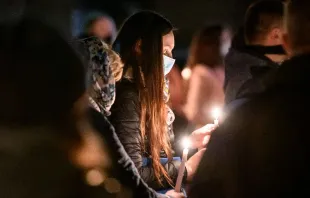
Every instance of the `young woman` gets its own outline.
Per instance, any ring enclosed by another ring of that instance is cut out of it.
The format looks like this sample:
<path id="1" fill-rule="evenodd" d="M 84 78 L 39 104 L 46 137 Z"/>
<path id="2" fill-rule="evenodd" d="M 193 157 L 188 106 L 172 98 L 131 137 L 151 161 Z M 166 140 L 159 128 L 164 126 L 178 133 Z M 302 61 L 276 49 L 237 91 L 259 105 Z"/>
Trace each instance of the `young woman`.
<path id="1" fill-rule="evenodd" d="M 172 57 L 172 51 L 175 45 L 174 40 L 173 26 L 168 20 L 156 13 L 148 11 L 143 11 L 135 14 L 127 19 L 123 25 L 115 42 L 113 47 L 118 48 L 124 66 L 123 77 L 116 89 L 117 91 L 116 100 L 111 110 L 112 114 L 110 118 L 123 145 L 138 169 L 143 179 L 153 188 L 157 190 L 173 186 L 177 176 L 180 162 L 172 160 L 173 152 L 172 148 L 174 136 L 171 125 L 174 119 L 174 114 L 165 103 L 169 100 L 168 83 L 165 79 L 165 75 L 169 73 L 174 64 Z M 184 179 L 187 180 L 192 177 L 203 151 L 201 151 L 188 161 L 187 168 L 187 172 Z M 167 163 L 161 163 L 161 158 L 169 158 Z"/>
<path id="2" fill-rule="evenodd" d="M 230 32 L 222 27 L 220 26 L 208 26 L 197 32 L 192 41 L 190 52 L 187 64 L 187 69 L 190 69 L 191 73 L 188 83 L 188 87 L 186 104 L 184 108 L 184 111 L 188 119 L 198 128 L 213 121 L 212 110 L 215 107 L 223 108 L 224 102 L 224 92 L 223 88 L 224 84 L 224 72 L 223 58 L 226 54 L 230 46 Z"/>
<path id="3" fill-rule="evenodd" d="M 179 198 L 183 197 L 183 193 L 178 193 L 173 190 L 166 192 L 165 195 L 156 193 L 153 189 L 149 188 L 142 180 L 131 159 L 130 159 L 116 135 L 114 129 L 106 118 L 105 116 L 110 115 L 110 108 L 114 102 L 115 96 L 115 82 L 119 81 L 122 74 L 123 66 L 119 56 L 106 44 L 96 37 L 93 37 L 81 40 L 78 40 L 79 47 L 83 54 L 85 54 L 88 64 L 87 72 L 88 74 L 87 82 L 89 102 L 91 106 L 89 113 L 90 119 L 93 127 L 98 131 L 105 141 L 107 145 L 107 149 L 112 157 L 112 161 L 114 172 L 114 177 L 118 179 L 128 189 L 130 189 L 133 197 L 154 198 L 163 198 L 168 196 L 170 197 Z"/>

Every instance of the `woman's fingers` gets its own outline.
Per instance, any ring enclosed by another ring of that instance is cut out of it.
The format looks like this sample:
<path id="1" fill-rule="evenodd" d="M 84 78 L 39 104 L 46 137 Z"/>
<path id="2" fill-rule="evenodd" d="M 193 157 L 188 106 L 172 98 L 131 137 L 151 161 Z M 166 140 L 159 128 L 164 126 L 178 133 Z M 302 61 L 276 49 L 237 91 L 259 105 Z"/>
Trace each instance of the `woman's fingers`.
<path id="1" fill-rule="evenodd" d="M 190 137 L 192 144 L 192 148 L 200 148 L 206 146 L 210 138 L 211 133 L 217 128 L 217 125 L 213 124 L 208 124 L 203 127 L 194 131 L 191 135 Z"/>

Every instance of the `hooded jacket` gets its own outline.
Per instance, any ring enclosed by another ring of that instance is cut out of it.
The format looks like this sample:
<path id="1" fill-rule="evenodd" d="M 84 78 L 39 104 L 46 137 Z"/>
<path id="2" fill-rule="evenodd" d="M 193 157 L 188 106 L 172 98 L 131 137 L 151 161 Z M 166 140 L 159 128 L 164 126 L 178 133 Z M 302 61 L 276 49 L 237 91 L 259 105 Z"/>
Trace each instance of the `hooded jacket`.
<path id="1" fill-rule="evenodd" d="M 225 91 L 225 103 L 228 104 L 236 99 L 245 97 L 250 95 L 254 95 L 260 93 L 266 89 L 263 82 L 269 73 L 277 69 L 279 65 L 273 62 L 262 53 L 257 50 L 255 47 L 245 46 L 241 48 L 231 48 L 225 59 L 225 83 L 224 87 Z"/>

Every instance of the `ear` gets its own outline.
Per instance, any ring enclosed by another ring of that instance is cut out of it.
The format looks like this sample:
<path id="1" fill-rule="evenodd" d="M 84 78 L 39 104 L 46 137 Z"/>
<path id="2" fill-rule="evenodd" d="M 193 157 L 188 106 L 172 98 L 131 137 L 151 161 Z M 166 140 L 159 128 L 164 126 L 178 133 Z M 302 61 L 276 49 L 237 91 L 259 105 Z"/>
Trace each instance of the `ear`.
<path id="1" fill-rule="evenodd" d="M 141 55 L 142 54 L 141 47 L 142 42 L 140 38 L 136 43 L 135 46 L 135 52 L 139 55 Z"/>
<path id="2" fill-rule="evenodd" d="M 279 28 L 274 28 L 270 33 L 270 39 L 274 45 L 277 45 L 282 44 L 282 43 L 283 39 L 282 41 L 283 34 L 281 29 Z"/>
<path id="3" fill-rule="evenodd" d="M 284 33 L 282 37 L 283 48 L 284 48 L 290 58 L 292 55 L 292 51 L 288 35 L 287 33 Z"/>

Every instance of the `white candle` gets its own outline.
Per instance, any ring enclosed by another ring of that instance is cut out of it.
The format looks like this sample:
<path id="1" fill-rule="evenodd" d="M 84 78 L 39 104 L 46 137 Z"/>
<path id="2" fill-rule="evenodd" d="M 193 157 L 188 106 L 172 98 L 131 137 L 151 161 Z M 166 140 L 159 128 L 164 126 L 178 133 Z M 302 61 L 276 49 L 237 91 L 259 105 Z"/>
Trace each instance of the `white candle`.
<path id="1" fill-rule="evenodd" d="M 217 126 L 219 125 L 219 120 L 217 119 L 214 120 L 214 125 L 218 125 Z"/>
<path id="2" fill-rule="evenodd" d="M 176 192 L 180 192 L 181 190 L 182 183 L 184 175 L 185 169 L 185 163 L 186 165 L 189 150 L 188 148 L 190 143 L 188 139 L 184 139 L 183 144 L 184 144 L 184 148 L 183 151 L 181 164 L 179 168 L 178 175 L 176 183 L 175 190 Z"/>
<path id="3" fill-rule="evenodd" d="M 214 125 L 218 126 L 219 124 L 219 117 L 221 113 L 220 109 L 218 108 L 214 108 L 212 114 L 213 112 L 214 121 Z"/>

